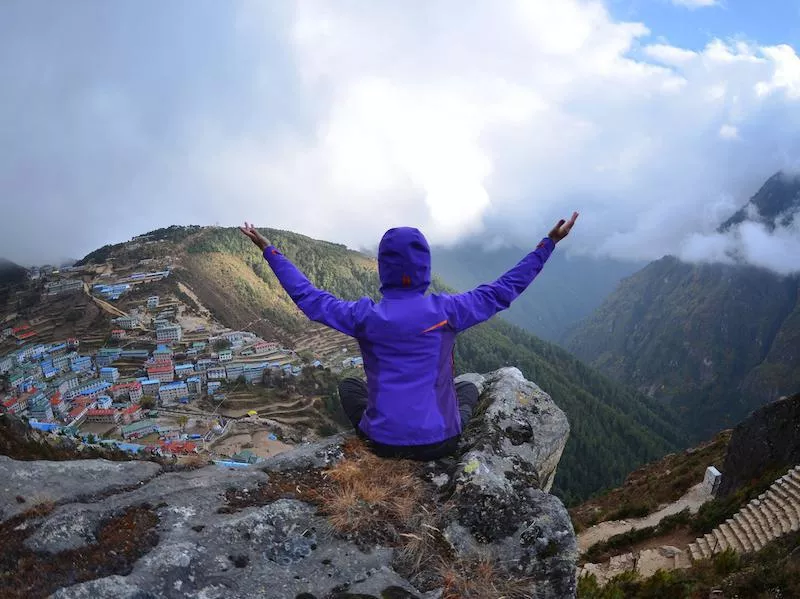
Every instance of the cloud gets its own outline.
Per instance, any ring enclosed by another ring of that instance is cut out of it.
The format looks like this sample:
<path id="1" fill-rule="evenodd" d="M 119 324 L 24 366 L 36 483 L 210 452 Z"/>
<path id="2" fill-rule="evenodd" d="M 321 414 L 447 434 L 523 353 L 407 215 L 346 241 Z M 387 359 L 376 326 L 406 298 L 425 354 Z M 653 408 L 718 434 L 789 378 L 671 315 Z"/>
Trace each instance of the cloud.
<path id="1" fill-rule="evenodd" d="M 720 0 L 671 0 L 673 4 L 686 7 L 692 9 L 709 7 L 721 5 Z"/>
<path id="2" fill-rule="evenodd" d="M 790 275 L 800 273 L 800 219 L 796 215 L 792 224 L 771 231 L 763 223 L 745 222 L 735 227 L 727 233 L 695 234 L 689 236 L 678 257 L 690 262 L 719 262 L 731 264 L 748 264 L 772 270 L 782 275 Z"/>
<path id="3" fill-rule="evenodd" d="M 74 256 L 107 242 L 171 223 L 230 224 L 250 220 L 360 247 L 373 245 L 385 228 L 399 224 L 419 225 L 436 244 L 469 238 L 535 244 L 556 219 L 578 208 L 583 214 L 566 247 L 572 251 L 641 260 L 679 252 L 693 236 L 708 235 L 747 200 L 768 176 L 800 159 L 800 62 L 793 47 L 714 39 L 702 48 L 683 48 L 652 38 L 652 24 L 618 21 L 597 1 L 440 2 L 376 3 L 358 1 L 277 3 L 177 2 L 160 4 L 146 18 L 128 2 L 111 3 L 92 19 L 80 9 L 53 9 L 50 4 L 18 3 L 0 24 L 0 80 L 11 81 L 0 111 L 0 196 L 17 214 L 0 229 L 8 257 L 45 256 L 53 248 L 20 232 L 33 230 Z"/>

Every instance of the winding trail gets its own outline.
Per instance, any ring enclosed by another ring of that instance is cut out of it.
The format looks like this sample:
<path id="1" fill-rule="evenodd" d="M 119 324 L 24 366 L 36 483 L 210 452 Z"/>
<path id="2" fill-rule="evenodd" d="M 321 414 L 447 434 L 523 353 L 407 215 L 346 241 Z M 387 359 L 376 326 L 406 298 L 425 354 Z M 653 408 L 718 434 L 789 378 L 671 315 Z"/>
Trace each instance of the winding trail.
<path id="1" fill-rule="evenodd" d="M 604 541 L 615 535 L 621 534 L 630 531 L 657 525 L 664 517 L 676 514 L 689 507 L 691 513 L 696 513 L 700 506 L 712 498 L 711 494 L 704 488 L 702 483 L 698 483 L 687 491 L 681 498 L 642 518 L 603 522 L 589 528 L 578 535 L 578 549 L 581 554 L 598 542 Z"/>

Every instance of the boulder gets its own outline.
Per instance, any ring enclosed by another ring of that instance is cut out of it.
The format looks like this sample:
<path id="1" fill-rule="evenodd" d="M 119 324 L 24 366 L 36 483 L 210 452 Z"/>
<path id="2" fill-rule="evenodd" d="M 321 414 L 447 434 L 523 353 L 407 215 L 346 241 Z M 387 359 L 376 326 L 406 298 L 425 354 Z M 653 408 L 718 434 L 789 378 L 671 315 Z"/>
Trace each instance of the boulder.
<path id="1" fill-rule="evenodd" d="M 745 484 L 760 477 L 767 471 L 787 470 L 800 462 L 800 393 L 787 397 L 783 397 L 760 408 L 752 413 L 735 428 L 729 443 L 724 463 L 721 467 L 722 477 L 718 495 L 727 496 Z"/>
<path id="2" fill-rule="evenodd" d="M 557 598 L 575 596 L 576 539 L 569 515 L 559 499 L 547 493 L 552 485 L 557 465 L 567 440 L 569 425 L 564 413 L 537 385 L 526 380 L 517 368 L 503 368 L 484 377 L 473 375 L 465 377 L 478 385 L 483 394 L 477 412 L 463 435 L 461 459 L 453 475 L 454 492 L 451 499 L 456 506 L 457 517 L 446 530 L 460 555 L 478 555 L 489 547 L 503 563 L 512 564 L 512 571 L 535 580 L 536 598 Z"/>

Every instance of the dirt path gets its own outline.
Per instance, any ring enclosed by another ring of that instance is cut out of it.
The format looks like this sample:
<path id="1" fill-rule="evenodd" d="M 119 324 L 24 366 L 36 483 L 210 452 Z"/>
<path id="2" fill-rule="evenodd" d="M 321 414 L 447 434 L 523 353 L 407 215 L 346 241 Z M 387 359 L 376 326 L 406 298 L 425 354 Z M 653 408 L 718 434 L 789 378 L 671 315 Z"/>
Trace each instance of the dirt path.
<path id="1" fill-rule="evenodd" d="M 589 528 L 578 535 L 578 542 L 579 552 L 583 553 L 594 544 L 607 539 L 615 535 L 627 532 L 633 529 L 639 529 L 657 525 L 664 517 L 678 513 L 687 508 L 694 514 L 701 505 L 712 498 L 700 482 L 689 489 L 686 494 L 675 502 L 667 505 L 658 511 L 642 518 L 625 520 L 603 522 Z"/>

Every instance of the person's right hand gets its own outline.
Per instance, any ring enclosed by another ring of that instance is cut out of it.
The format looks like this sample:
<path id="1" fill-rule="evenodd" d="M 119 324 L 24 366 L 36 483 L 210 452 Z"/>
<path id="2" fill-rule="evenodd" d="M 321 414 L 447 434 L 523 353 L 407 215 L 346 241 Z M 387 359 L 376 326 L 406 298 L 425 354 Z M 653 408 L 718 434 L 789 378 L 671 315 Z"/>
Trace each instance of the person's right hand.
<path id="1" fill-rule="evenodd" d="M 270 242 L 261 234 L 256 229 L 254 225 L 245 222 L 244 226 L 239 227 L 240 231 L 244 234 L 263 252 L 265 248 L 269 246 Z"/>
<path id="2" fill-rule="evenodd" d="M 573 212 L 572 216 L 568 222 L 563 219 L 559 220 L 558 222 L 549 233 L 548 236 L 555 243 L 557 243 L 566 237 L 569 233 L 574 225 L 579 214 L 578 212 Z"/>

